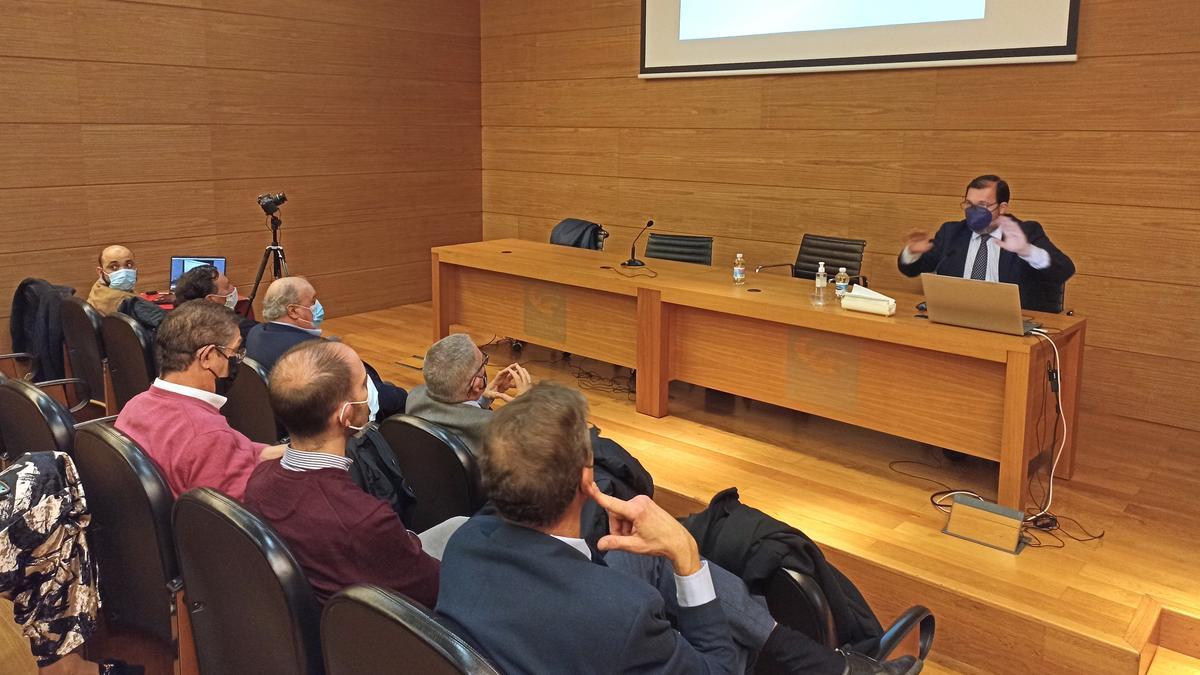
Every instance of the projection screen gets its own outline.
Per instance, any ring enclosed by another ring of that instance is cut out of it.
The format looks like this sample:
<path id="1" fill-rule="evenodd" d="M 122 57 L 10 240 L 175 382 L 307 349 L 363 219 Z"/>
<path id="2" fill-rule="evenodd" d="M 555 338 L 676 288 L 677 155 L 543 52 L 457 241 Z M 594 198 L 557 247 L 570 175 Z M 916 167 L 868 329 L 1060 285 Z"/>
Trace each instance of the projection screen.
<path id="1" fill-rule="evenodd" d="M 640 77 L 651 78 L 972 65 L 1076 60 L 1079 0 L 790 0 L 643 0 L 641 66 Z"/>

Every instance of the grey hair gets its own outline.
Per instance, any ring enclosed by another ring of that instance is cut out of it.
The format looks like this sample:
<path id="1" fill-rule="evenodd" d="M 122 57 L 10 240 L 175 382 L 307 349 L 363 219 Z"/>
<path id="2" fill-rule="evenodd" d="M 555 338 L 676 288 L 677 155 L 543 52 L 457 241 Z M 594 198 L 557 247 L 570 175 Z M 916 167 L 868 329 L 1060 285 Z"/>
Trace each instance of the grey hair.
<path id="1" fill-rule="evenodd" d="M 275 321 L 286 315 L 288 306 L 299 302 L 301 284 L 296 281 L 304 279 L 300 277 L 285 277 L 272 282 L 268 288 L 264 298 L 262 314 L 267 321 Z"/>
<path id="2" fill-rule="evenodd" d="M 436 400 L 452 403 L 457 403 L 464 400 L 470 381 L 478 367 L 475 363 L 476 346 L 468 334 L 456 333 L 443 338 L 431 346 L 425 356 L 422 370 L 429 395 Z"/>

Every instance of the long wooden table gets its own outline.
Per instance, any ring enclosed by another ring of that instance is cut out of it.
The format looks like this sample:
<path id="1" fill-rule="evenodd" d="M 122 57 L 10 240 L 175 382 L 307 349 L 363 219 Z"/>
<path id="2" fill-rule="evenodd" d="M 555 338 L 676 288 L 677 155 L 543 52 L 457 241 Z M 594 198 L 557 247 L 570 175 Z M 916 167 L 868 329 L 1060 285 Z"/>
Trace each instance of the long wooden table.
<path id="1" fill-rule="evenodd" d="M 432 248 L 434 340 L 446 336 L 454 325 L 502 335 L 636 369 L 636 410 L 658 418 L 668 414 L 668 384 L 676 379 L 1000 462 L 997 502 L 1019 510 L 1024 505 L 1030 460 L 1049 447 L 1055 411 L 1046 373 L 1054 355 L 1042 340 L 934 324 L 914 316 L 919 296 L 892 293 L 899 307 L 895 316 L 885 317 L 842 310 L 835 302 L 816 308 L 810 302 L 812 282 L 781 275 L 751 275 L 744 286 L 733 286 L 728 269 L 650 259 L 645 268 L 621 268 L 622 255 L 509 239 Z M 1061 356 L 1062 397 L 1068 429 L 1076 428 L 1086 322 L 1082 318 L 1033 312 L 1056 343 Z M 1074 467 L 1075 433 L 1070 433 L 1055 475 L 1069 479 Z"/>

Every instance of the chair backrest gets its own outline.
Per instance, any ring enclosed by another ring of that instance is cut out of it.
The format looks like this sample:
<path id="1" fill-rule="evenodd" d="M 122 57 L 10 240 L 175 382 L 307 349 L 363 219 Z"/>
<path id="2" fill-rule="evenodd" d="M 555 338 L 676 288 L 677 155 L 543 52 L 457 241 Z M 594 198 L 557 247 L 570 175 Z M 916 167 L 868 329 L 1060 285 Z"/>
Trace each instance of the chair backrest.
<path id="1" fill-rule="evenodd" d="M 846 267 L 848 275 L 852 277 L 861 275 L 863 256 L 866 244 L 865 240 L 844 238 L 810 234 L 804 234 L 792 273 L 794 277 L 815 280 L 819 262 L 825 262 L 825 269 L 831 280 L 840 267 Z"/>
<path id="2" fill-rule="evenodd" d="M 499 675 L 499 671 L 464 640 L 434 619 L 423 609 L 402 596 L 372 585 L 356 585 L 343 590 L 328 601 L 321 616 L 321 636 L 327 675 L 363 675 L 369 673 L 406 672 L 427 675 Z"/>
<path id="3" fill-rule="evenodd" d="M 833 616 L 826 597 L 817 581 L 809 576 L 793 570 L 779 568 L 768 582 L 765 596 L 771 616 L 779 623 L 806 635 L 819 644 L 832 648 L 838 648 L 838 637 L 833 621 Z"/>
<path id="4" fill-rule="evenodd" d="M 153 350 L 152 339 L 148 331 L 134 319 L 124 314 L 114 313 L 103 316 L 101 326 L 101 332 L 106 351 L 114 391 L 116 399 L 114 410 L 118 411 L 133 397 L 149 388 L 157 372 Z"/>
<path id="5" fill-rule="evenodd" d="M 708 265 L 712 265 L 712 254 L 713 238 L 706 236 L 694 236 L 650 233 L 645 252 L 645 257 L 671 260 Z"/>
<path id="6" fill-rule="evenodd" d="M 416 417 L 405 415 L 393 415 L 383 421 L 379 428 L 393 451 L 407 484 L 416 497 L 416 505 L 410 515 L 409 529 L 419 532 L 438 524 L 453 516 L 471 516 L 486 502 L 482 492 L 476 458 L 463 441 L 441 426 Z"/>
<path id="7" fill-rule="evenodd" d="M 72 454 L 75 421 L 70 412 L 51 396 L 33 384 L 23 380 L 0 378 L 0 445 L 9 456 L 18 456 L 27 452 L 54 451 Z"/>
<path id="8" fill-rule="evenodd" d="M 104 376 L 104 351 L 100 333 L 102 318 L 99 312 L 84 300 L 75 296 L 69 296 L 62 299 L 60 310 L 64 338 L 67 348 L 67 352 L 73 375 L 85 381 L 90 389 L 92 400 L 102 401 L 105 395 Z"/>
<path id="9" fill-rule="evenodd" d="M 270 402 L 268 390 L 267 373 L 259 363 L 247 357 L 242 363 L 232 385 L 227 394 L 227 401 L 221 409 L 230 426 L 253 441 L 270 444 L 277 444 L 280 438 L 279 429 Z"/>
<path id="10" fill-rule="evenodd" d="M 168 484 L 156 466 L 137 444 L 107 424 L 91 424 L 79 428 L 74 441 L 74 457 L 93 517 L 89 529 L 89 541 L 100 571 L 100 592 L 107 625 L 138 630 L 151 635 L 168 644 L 172 642 L 171 606 L 173 593 L 179 588 L 179 576 L 171 525 L 171 510 L 175 500 Z"/>
<path id="11" fill-rule="evenodd" d="M 197 488 L 181 495 L 173 509 L 173 524 L 179 564 L 185 586 L 200 672 L 205 675 L 269 672 L 278 675 L 316 675 L 323 672 L 319 630 L 319 609 L 307 578 L 282 540 L 267 524 L 228 497 L 210 488 Z"/>

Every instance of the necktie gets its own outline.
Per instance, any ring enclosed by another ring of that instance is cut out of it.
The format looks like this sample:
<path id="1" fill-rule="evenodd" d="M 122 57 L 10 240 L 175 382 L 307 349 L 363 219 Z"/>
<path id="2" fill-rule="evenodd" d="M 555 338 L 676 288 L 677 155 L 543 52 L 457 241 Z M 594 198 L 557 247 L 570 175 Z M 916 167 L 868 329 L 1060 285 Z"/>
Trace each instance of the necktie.
<path id="1" fill-rule="evenodd" d="M 988 242 L 989 236 L 985 234 L 979 236 L 979 244 L 972 266 L 970 278 L 978 280 L 986 280 L 986 276 L 988 264 Z"/>

